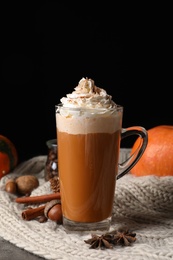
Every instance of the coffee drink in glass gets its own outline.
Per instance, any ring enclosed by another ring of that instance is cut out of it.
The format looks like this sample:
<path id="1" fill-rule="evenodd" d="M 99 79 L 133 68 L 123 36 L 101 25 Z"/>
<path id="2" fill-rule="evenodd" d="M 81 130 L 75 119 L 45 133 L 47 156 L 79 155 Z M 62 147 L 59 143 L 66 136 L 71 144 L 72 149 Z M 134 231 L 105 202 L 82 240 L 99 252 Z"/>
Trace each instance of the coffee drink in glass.
<path id="1" fill-rule="evenodd" d="M 144 127 L 138 126 L 134 126 L 122 129 L 123 107 L 116 104 L 104 89 L 97 87 L 92 79 L 82 78 L 72 93 L 61 99 L 59 104 L 55 106 L 56 110 L 56 119 L 58 151 L 58 164 L 60 185 L 61 201 L 63 216 L 63 224 L 66 230 L 78 230 L 82 231 L 93 230 L 109 230 L 111 224 L 111 220 L 114 198 L 115 194 L 116 180 L 120 178 L 130 171 L 142 155 L 147 145 L 148 139 L 147 132 Z M 141 136 L 141 142 L 140 146 L 134 154 L 123 163 L 119 163 L 120 148 L 121 140 L 132 135 Z"/>

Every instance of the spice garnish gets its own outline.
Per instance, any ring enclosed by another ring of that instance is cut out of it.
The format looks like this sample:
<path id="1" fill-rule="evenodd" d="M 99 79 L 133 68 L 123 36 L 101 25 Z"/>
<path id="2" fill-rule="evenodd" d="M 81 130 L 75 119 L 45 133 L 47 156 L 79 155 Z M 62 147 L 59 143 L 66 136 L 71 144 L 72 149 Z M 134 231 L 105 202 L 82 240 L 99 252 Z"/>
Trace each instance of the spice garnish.
<path id="1" fill-rule="evenodd" d="M 91 249 L 95 249 L 97 248 L 102 249 L 107 248 L 112 249 L 113 245 L 112 247 L 111 241 L 112 237 L 110 234 L 110 236 L 108 235 L 104 235 L 104 234 L 100 236 L 93 234 L 91 234 L 92 238 L 87 240 L 84 240 L 84 242 L 91 245 L 90 248 Z"/>
<path id="2" fill-rule="evenodd" d="M 136 233 L 131 232 L 129 229 L 125 229 L 119 228 L 121 229 L 115 230 L 109 233 L 113 235 L 113 239 L 112 240 L 115 245 L 130 246 L 131 244 L 132 243 L 136 241 Z"/>
<path id="3" fill-rule="evenodd" d="M 126 246 L 130 246 L 131 244 L 132 243 L 136 241 L 136 233 L 131 232 L 129 229 L 125 229 L 119 228 L 121 229 L 111 231 L 101 235 L 91 234 L 91 238 L 87 240 L 84 240 L 84 242 L 91 245 L 90 248 L 91 249 L 112 249 L 113 247 L 114 246 L 119 245 Z"/>

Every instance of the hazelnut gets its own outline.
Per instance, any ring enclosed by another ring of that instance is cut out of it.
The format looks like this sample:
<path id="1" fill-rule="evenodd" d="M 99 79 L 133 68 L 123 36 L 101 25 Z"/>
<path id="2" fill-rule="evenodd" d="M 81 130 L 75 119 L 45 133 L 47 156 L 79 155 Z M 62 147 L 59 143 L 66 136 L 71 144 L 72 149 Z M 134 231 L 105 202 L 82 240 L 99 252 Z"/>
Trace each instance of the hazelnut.
<path id="1" fill-rule="evenodd" d="M 24 176 L 19 176 L 16 180 L 18 194 L 19 193 L 23 195 L 30 195 L 33 190 L 39 186 L 39 182 L 37 178 L 38 177 L 36 177 L 32 175 L 22 175 Z"/>
<path id="2" fill-rule="evenodd" d="M 46 217 L 53 221 L 55 221 L 59 224 L 62 224 L 62 216 L 61 201 L 59 200 L 52 200 L 48 202 L 47 201 L 44 211 L 44 213 Z"/>
<path id="3" fill-rule="evenodd" d="M 15 180 L 14 179 L 11 179 L 7 180 L 7 181 L 5 185 L 5 191 L 9 193 L 16 194 L 17 192 L 17 185 Z"/>

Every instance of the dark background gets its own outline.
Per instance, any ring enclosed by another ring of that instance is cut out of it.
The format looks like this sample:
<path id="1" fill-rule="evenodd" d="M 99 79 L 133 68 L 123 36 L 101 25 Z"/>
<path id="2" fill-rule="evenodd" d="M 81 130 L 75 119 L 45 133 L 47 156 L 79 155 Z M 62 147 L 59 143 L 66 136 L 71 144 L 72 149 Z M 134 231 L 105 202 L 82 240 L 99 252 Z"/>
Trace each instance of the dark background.
<path id="1" fill-rule="evenodd" d="M 15 145 L 18 151 L 20 161 L 25 160 L 37 155 L 47 154 L 46 140 L 56 138 L 55 113 L 55 104 L 59 103 L 61 97 L 72 91 L 82 77 L 88 77 L 94 79 L 96 86 L 103 88 L 112 96 L 115 102 L 124 106 L 123 128 L 134 125 L 141 125 L 148 129 L 161 124 L 173 125 L 172 94 L 172 19 L 171 8 L 168 4 L 162 5 L 126 5 L 120 7 L 113 3 L 106 2 L 95 5 L 83 2 L 78 4 L 73 1 L 35 1 L 31 2 L 6 3 L 1 9 L 2 13 L 1 34 L 1 57 L 2 71 L 0 97 L 0 133 L 8 137 Z"/>

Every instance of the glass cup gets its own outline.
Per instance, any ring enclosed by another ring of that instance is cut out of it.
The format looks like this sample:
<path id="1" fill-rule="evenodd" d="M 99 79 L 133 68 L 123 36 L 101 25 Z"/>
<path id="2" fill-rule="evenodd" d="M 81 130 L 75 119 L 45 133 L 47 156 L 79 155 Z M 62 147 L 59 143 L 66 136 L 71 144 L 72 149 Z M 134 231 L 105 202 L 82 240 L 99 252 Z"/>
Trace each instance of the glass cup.
<path id="1" fill-rule="evenodd" d="M 119 106 L 109 109 L 66 108 L 60 104 L 55 106 L 56 112 L 57 142 L 58 144 L 58 163 L 62 209 L 63 215 L 63 225 L 66 230 L 77 231 L 102 230 L 109 230 L 111 223 L 113 204 L 116 184 L 116 180 L 120 178 L 130 171 L 131 168 L 135 165 L 142 155 L 147 145 L 148 141 L 147 131 L 142 126 L 134 126 L 124 129 L 122 127 L 123 107 Z M 134 154 L 120 164 L 119 160 L 121 139 L 132 135 L 140 136 L 141 140 L 140 145 Z"/>
<path id="2" fill-rule="evenodd" d="M 47 181 L 56 176 L 58 176 L 58 170 L 57 153 L 57 139 L 51 139 L 46 142 L 46 144 L 48 149 L 48 153 L 46 162 L 44 172 L 44 176 L 46 181 Z"/>

